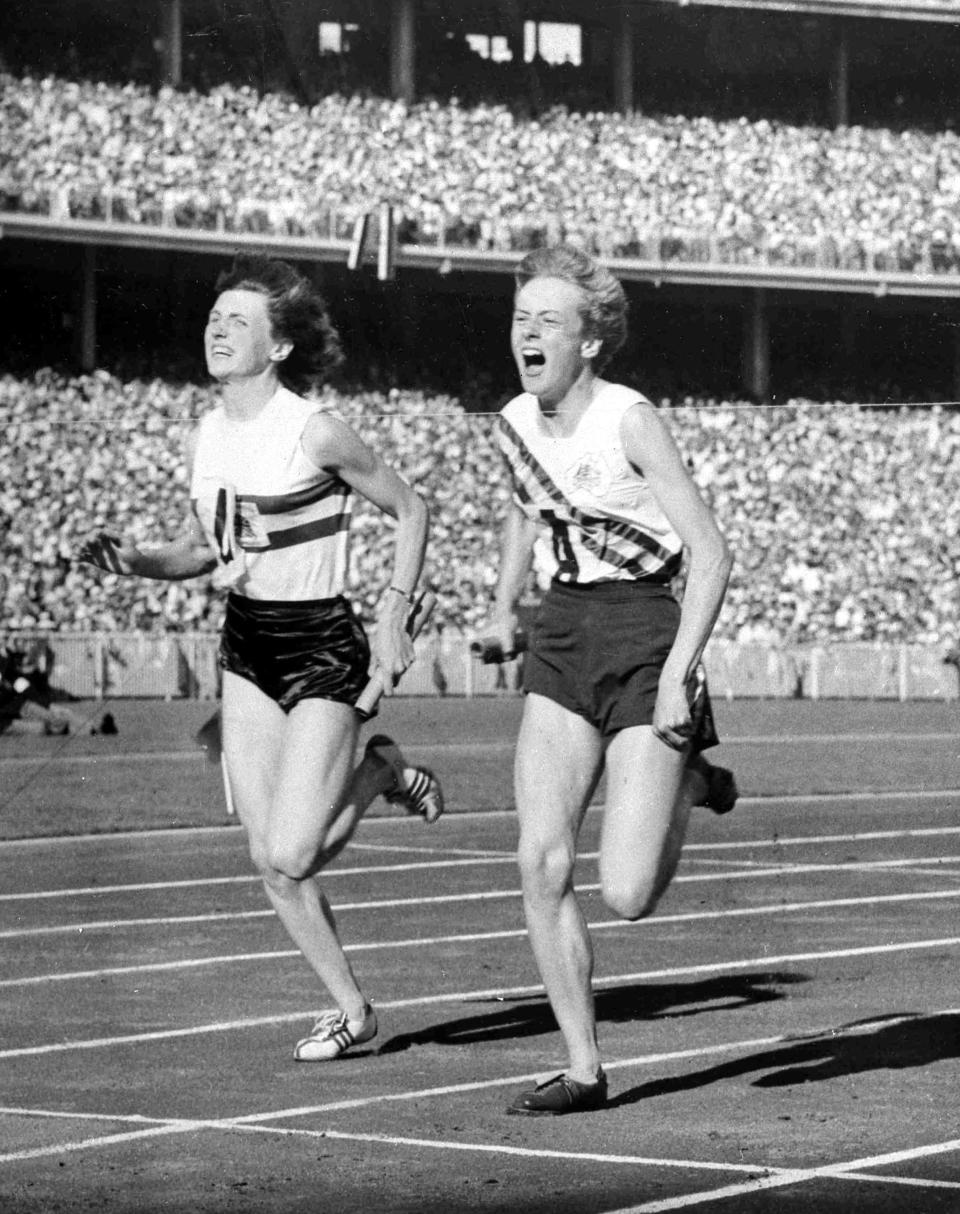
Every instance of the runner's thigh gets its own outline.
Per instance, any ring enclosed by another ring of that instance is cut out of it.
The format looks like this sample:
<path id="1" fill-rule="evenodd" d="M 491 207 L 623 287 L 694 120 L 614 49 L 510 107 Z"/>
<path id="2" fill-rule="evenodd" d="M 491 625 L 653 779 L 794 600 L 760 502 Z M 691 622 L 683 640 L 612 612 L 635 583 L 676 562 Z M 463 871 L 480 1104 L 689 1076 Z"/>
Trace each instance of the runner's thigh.
<path id="1" fill-rule="evenodd" d="M 287 715 L 270 814 L 270 833 L 271 845 L 283 871 L 307 868 L 325 846 L 328 829 L 342 808 L 353 771 L 358 725 L 354 708 L 342 703 L 309 697 L 299 702 Z"/>
<path id="2" fill-rule="evenodd" d="M 637 726 L 618 732 L 609 744 L 606 757 L 607 783 L 600 851 L 600 875 L 605 892 L 616 890 L 630 901 L 643 902 L 659 888 L 664 864 L 672 862 L 677 832 L 685 829 L 688 808 L 680 795 L 687 755 L 669 747 L 655 736 L 650 726 Z"/>
<path id="3" fill-rule="evenodd" d="M 544 696 L 532 693 L 526 696 L 515 758 L 516 797 L 522 835 L 530 838 L 575 837 L 598 778 L 602 762 L 602 741 L 598 732 L 584 719 Z"/>
<path id="4" fill-rule="evenodd" d="M 238 816 L 248 832 L 252 849 L 264 841 L 278 775 L 286 717 L 279 705 L 249 680 L 224 670 L 222 697 L 223 747 L 231 791 Z"/>

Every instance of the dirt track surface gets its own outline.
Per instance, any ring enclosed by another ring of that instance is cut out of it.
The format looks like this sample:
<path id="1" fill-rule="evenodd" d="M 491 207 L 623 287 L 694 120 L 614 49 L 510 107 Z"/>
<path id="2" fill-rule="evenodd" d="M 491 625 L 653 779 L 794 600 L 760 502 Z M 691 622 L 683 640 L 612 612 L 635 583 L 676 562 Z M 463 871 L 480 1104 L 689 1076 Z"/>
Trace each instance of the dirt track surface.
<path id="1" fill-rule="evenodd" d="M 217 706 L 193 701 L 116 701 L 70 705 L 80 726 L 65 738 L 0 734 L 0 838 L 174 826 L 210 825 L 227 822 L 219 765 L 206 759 L 196 735 Z M 866 791 L 960 789 L 960 705 L 952 702 L 819 701 L 741 701 L 714 705 L 722 744 L 713 754 L 717 761 L 735 767 L 742 792 L 749 796 Z M 360 740 L 374 732 L 390 732 L 417 762 L 430 764 L 442 777 L 450 812 L 512 806 L 512 758 L 523 701 L 512 697 L 464 699 L 398 698 L 385 702 L 380 717 L 365 728 Z M 89 733 L 108 707 L 120 728 L 116 737 Z M 387 812 L 381 803 L 373 814 Z"/>
<path id="2" fill-rule="evenodd" d="M 0 1208 L 6 1214 L 142 1214 L 506 1212 L 513 1214 L 657 1212 L 953 1214 L 960 1209 L 960 1142 L 955 1115 L 960 1028 L 960 814 L 952 706 L 718 705 L 725 761 L 734 761 L 749 794 L 729 818 L 696 811 L 678 876 L 652 918 L 632 925 L 614 921 L 596 892 L 599 809 L 588 813 L 576 880 L 595 942 L 598 1019 L 612 1094 L 608 1109 L 574 1118 L 526 1120 L 503 1113 L 513 1091 L 562 1067 L 562 1045 L 539 987 L 523 926 L 508 789 L 513 701 L 473 703 L 466 719 L 445 703 L 408 701 L 390 705 L 390 730 L 442 769 L 454 810 L 432 829 L 383 809 L 364 823 L 353 845 L 323 878 L 352 960 L 380 1012 L 379 1038 L 332 1065 L 296 1065 L 290 1051 L 323 1000 L 252 878 L 241 832 L 214 801 L 182 808 L 167 783 L 172 771 L 207 773 L 203 759 L 174 759 L 206 714 L 185 724 L 182 705 L 158 706 L 137 726 L 139 705 L 117 707 L 118 738 L 77 737 L 72 772 L 135 770 L 128 795 L 103 778 L 109 813 L 66 776 L 50 786 L 41 822 L 81 834 L 0 843 Z M 2 738 L 25 758 L 57 739 Z M 0 773 L 32 769 L 11 761 Z"/>

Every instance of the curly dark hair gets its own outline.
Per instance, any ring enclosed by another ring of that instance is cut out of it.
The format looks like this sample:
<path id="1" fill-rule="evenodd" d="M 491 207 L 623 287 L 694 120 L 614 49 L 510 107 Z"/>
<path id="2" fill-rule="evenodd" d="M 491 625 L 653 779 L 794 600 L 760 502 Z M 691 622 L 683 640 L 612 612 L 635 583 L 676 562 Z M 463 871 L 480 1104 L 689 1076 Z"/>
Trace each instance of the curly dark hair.
<path id="1" fill-rule="evenodd" d="M 217 294 L 230 290 L 249 290 L 265 296 L 273 337 L 292 343 L 293 348 L 287 358 L 277 364 L 278 375 L 282 383 L 293 391 L 302 392 L 334 371 L 344 360 L 339 335 L 331 320 L 325 300 L 309 280 L 285 261 L 261 255 L 239 254 L 230 269 L 221 273 L 216 282 Z"/>
<path id="2" fill-rule="evenodd" d="M 625 343 L 627 332 L 628 301 L 621 283 L 609 270 L 584 251 L 571 245 L 556 245 L 531 251 L 520 262 L 514 275 L 518 290 L 535 278 L 548 277 L 557 278 L 579 287 L 584 296 L 584 304 L 581 310 L 586 337 L 601 340 L 601 348 L 594 362 L 597 372 L 601 371 Z"/>

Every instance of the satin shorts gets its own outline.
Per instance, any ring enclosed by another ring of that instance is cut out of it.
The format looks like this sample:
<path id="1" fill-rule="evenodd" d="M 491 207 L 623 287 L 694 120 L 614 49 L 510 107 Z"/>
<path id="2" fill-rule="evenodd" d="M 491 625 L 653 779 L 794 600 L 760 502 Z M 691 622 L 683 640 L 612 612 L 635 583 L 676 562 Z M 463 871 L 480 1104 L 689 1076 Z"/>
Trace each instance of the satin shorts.
<path id="1" fill-rule="evenodd" d="M 316 698 L 354 705 L 367 681 L 371 654 L 365 632 L 348 601 L 343 597 L 306 601 L 273 601 L 255 600 L 232 594 L 227 599 L 226 615 L 220 642 L 219 661 L 221 668 L 253 683 L 287 712 L 303 699 Z"/>
<path id="2" fill-rule="evenodd" d="M 524 668 L 524 692 L 542 695 L 588 721 L 606 739 L 625 728 L 652 724 L 661 673 L 679 628 L 680 606 L 667 583 L 636 581 L 613 581 L 579 585 L 554 582 L 545 596 L 531 628 Z M 690 696 L 694 730 L 691 747 L 696 752 L 718 744 L 705 678 L 692 681 Z"/>

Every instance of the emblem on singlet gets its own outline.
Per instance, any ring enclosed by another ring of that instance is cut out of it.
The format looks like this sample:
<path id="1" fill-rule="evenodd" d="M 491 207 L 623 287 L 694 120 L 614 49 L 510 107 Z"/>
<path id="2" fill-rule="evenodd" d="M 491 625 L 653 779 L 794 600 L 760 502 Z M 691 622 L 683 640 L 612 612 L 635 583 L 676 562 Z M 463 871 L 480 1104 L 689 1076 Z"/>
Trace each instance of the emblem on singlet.
<path id="1" fill-rule="evenodd" d="M 247 551 L 261 551 L 270 547 L 270 539 L 256 504 L 250 501 L 240 500 L 237 504 L 237 515 L 236 524 L 238 541 L 241 548 Z"/>
<path id="2" fill-rule="evenodd" d="M 608 464 L 601 454 L 594 452 L 589 452 L 580 456 L 575 463 L 567 469 L 565 476 L 570 492 L 574 493 L 578 492 L 587 494 L 594 498 L 603 498 L 609 490 L 612 478 Z"/>

